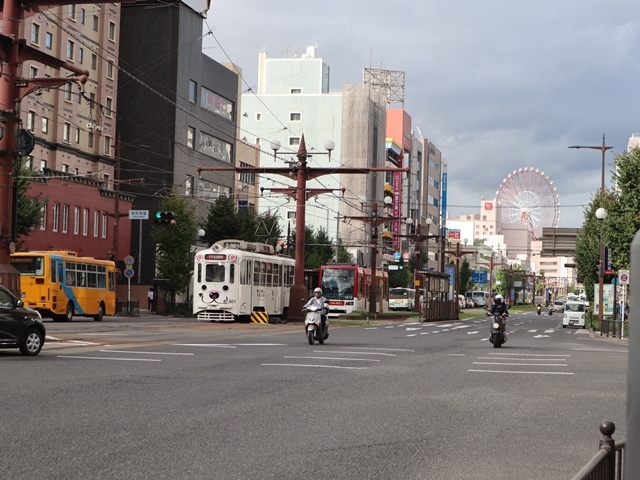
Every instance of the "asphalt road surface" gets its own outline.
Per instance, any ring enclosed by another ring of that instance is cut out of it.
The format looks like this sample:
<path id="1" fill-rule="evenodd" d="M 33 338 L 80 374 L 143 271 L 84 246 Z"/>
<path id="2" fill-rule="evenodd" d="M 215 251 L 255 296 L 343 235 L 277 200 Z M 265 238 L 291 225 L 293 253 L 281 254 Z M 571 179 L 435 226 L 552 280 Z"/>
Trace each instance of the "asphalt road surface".
<path id="1" fill-rule="evenodd" d="M 488 319 L 433 323 L 393 322 L 354 326 L 331 325 L 330 337 L 324 345 L 308 345 L 301 325 L 247 325 L 198 323 L 191 319 L 143 318 L 107 318 L 102 322 L 75 320 L 70 323 L 46 322 L 49 339 L 39 357 L 27 358 L 12 350 L 0 350 L 0 380 L 2 395 L 1 477 L 15 479 L 447 479 L 569 479 L 597 452 L 600 421 L 611 420 L 618 426 L 614 438 L 621 440 L 626 436 L 626 378 L 628 347 L 623 341 L 594 339 L 586 330 L 562 329 L 560 315 L 513 314 L 508 323 L 509 341 L 497 350 L 488 341 Z"/>

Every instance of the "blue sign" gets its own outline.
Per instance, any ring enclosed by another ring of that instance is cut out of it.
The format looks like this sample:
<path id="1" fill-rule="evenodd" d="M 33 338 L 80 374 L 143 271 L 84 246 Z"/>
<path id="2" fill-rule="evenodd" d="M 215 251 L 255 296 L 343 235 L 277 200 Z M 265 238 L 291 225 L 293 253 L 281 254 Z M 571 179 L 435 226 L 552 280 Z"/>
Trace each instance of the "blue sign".
<path id="1" fill-rule="evenodd" d="M 401 253 L 399 252 L 394 252 L 393 257 L 395 261 L 399 261 L 401 258 Z"/>
<path id="2" fill-rule="evenodd" d="M 488 283 L 488 272 L 484 271 L 474 271 L 476 270 L 472 271 L 472 283 L 477 284 L 484 284 Z"/>
<path id="3" fill-rule="evenodd" d="M 447 173 L 445 172 L 443 173 L 442 174 L 442 183 L 441 188 L 442 186 L 441 201 L 441 216 L 443 219 L 446 218 L 447 208 Z"/>
<path id="4" fill-rule="evenodd" d="M 454 285 L 455 279 L 455 271 L 454 267 L 445 267 L 445 273 L 450 275 L 449 280 L 449 284 L 450 286 Z"/>
<path id="5" fill-rule="evenodd" d="M 129 279 L 133 277 L 134 275 L 134 269 L 130 268 L 125 268 L 124 272 L 124 276 Z"/>

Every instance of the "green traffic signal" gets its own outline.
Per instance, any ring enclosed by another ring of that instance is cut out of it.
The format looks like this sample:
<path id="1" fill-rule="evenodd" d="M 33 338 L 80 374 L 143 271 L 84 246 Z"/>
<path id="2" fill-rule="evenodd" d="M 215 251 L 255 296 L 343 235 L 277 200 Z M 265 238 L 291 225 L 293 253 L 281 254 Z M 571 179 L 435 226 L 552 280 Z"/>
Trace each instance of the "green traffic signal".
<path id="1" fill-rule="evenodd" d="M 155 224 L 175 226 L 177 223 L 177 215 L 175 212 L 167 211 L 157 211 L 155 214 Z"/>

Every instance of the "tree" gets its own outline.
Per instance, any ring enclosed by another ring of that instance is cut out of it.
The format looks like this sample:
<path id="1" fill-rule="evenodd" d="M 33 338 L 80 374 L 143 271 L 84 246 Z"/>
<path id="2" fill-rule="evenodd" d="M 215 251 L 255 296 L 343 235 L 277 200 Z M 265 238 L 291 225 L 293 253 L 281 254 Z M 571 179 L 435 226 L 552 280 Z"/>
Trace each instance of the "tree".
<path id="1" fill-rule="evenodd" d="M 411 271 L 407 264 L 402 259 L 398 264 L 398 270 L 389 270 L 388 275 L 389 288 L 400 287 L 409 287 L 411 280 Z"/>
<path id="2" fill-rule="evenodd" d="M 203 239 L 207 245 L 211 245 L 217 241 L 225 239 L 245 239 L 240 237 L 242 232 L 240 223 L 237 217 L 236 207 L 232 199 L 225 196 L 220 196 L 209 208 L 208 215 L 205 223 L 203 227 L 205 234 Z"/>
<path id="3" fill-rule="evenodd" d="M 152 239 L 156 247 L 156 267 L 159 277 L 169 279 L 168 287 L 171 297 L 171 305 L 175 300 L 175 295 L 187 292 L 190 283 L 193 270 L 193 254 L 191 248 L 196 235 L 198 227 L 195 217 L 195 210 L 184 196 L 179 195 L 174 189 L 159 202 L 158 209 L 164 211 L 172 211 L 176 213 L 177 222 L 176 226 L 154 225 L 152 232 Z"/>
<path id="4" fill-rule="evenodd" d="M 347 251 L 348 250 L 344 247 L 342 239 L 339 238 L 337 244 L 338 242 L 338 257 L 337 259 L 338 263 L 354 263 L 353 255 Z"/>
<path id="5" fill-rule="evenodd" d="M 39 192 L 35 197 L 30 197 L 27 193 L 31 183 L 36 176 L 35 172 L 26 166 L 26 161 L 27 157 L 23 157 L 16 160 L 14 164 L 14 174 L 17 199 L 17 217 L 16 236 L 19 248 L 22 243 L 19 237 L 25 237 L 31 234 L 33 228 L 41 222 L 42 218 L 42 209 L 47 203 L 47 199 L 43 198 Z"/>

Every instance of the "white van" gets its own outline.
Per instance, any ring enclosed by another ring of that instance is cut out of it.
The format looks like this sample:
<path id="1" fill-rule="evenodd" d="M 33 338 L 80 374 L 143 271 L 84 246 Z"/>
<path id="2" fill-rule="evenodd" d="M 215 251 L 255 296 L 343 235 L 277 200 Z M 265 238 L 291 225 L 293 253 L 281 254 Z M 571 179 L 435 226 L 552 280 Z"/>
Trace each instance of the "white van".
<path id="1" fill-rule="evenodd" d="M 563 321 L 563 328 L 566 328 L 567 326 L 578 327 L 586 328 L 585 319 L 586 312 L 587 308 L 583 301 L 567 301 L 564 306 Z"/>

